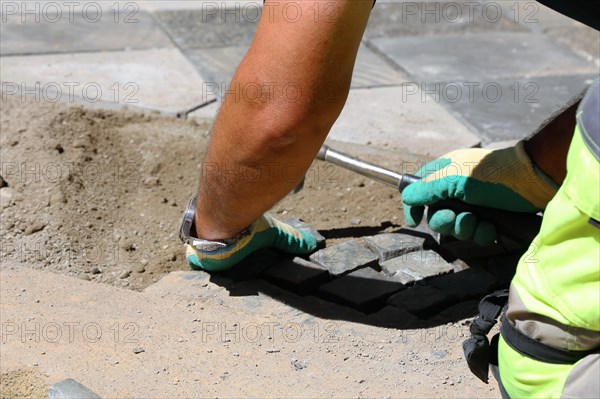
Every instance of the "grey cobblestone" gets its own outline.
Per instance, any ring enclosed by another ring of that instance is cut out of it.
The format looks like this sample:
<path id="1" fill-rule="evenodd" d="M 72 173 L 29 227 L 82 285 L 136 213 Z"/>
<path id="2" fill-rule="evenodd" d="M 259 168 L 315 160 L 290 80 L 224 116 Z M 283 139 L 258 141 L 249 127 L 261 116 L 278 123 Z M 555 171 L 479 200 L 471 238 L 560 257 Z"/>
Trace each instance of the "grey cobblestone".
<path id="1" fill-rule="evenodd" d="M 320 265 L 327 269 L 331 275 L 341 275 L 360 268 L 377 265 L 377 256 L 369 250 L 354 240 L 351 240 L 340 244 L 323 249 L 309 256 L 311 261 Z"/>
<path id="2" fill-rule="evenodd" d="M 365 241 L 369 248 L 378 255 L 380 261 L 384 261 L 407 253 L 417 251 L 423 248 L 425 238 L 411 235 L 394 233 L 385 233 L 374 236 L 364 238 Z"/>
<path id="3" fill-rule="evenodd" d="M 380 310 L 366 316 L 362 320 L 363 323 L 374 325 L 387 328 L 404 329 L 412 329 L 417 328 L 422 325 L 423 321 L 414 315 L 403 309 L 393 306 L 385 306 Z"/>
<path id="4" fill-rule="evenodd" d="M 316 229 L 301 220 L 296 218 L 292 218 L 285 221 L 285 222 L 298 229 L 309 233 L 315 237 L 317 241 L 318 248 L 324 248 L 326 241 L 325 237 L 319 233 Z"/>
<path id="5" fill-rule="evenodd" d="M 445 237 L 441 240 L 440 248 L 451 256 L 466 261 L 506 255 L 507 251 L 503 246 L 497 243 L 486 246 L 481 246 L 470 240 L 463 241 L 455 239 L 452 237 Z"/>
<path id="6" fill-rule="evenodd" d="M 456 303 L 428 317 L 431 322 L 443 324 L 454 322 L 461 320 L 474 318 L 478 313 L 478 307 L 480 300 L 468 300 Z M 467 337 L 462 337 L 458 335 L 457 327 L 455 325 L 454 328 L 448 328 L 447 333 L 447 337 L 450 339 L 454 339 L 458 343 L 462 342 Z"/>
<path id="7" fill-rule="evenodd" d="M 272 266 L 281 261 L 285 255 L 281 252 L 267 248 L 255 252 L 251 254 L 241 262 L 223 273 L 223 275 L 235 281 L 247 280 L 258 276 L 267 269 Z"/>
<path id="8" fill-rule="evenodd" d="M 467 299 L 482 297 L 487 294 L 493 291 L 497 284 L 496 278 L 491 274 L 485 270 L 480 268 L 471 268 L 461 272 L 434 278 L 428 282 L 430 285 L 454 297 L 459 301 Z"/>
<path id="9" fill-rule="evenodd" d="M 440 254 L 430 250 L 425 251 L 411 252 L 389 260 L 381 262 L 381 268 L 387 275 L 397 279 L 406 284 L 411 282 L 452 272 L 454 270 L 454 266 L 445 261 Z"/>
<path id="10" fill-rule="evenodd" d="M 270 267 L 262 273 L 263 277 L 289 289 L 289 290 L 300 293 L 307 293 L 329 280 L 329 274 L 327 270 L 321 266 L 298 257 L 291 259 L 288 258 Z"/>
<path id="11" fill-rule="evenodd" d="M 324 297 L 347 305 L 362 311 L 367 312 L 375 310 L 384 304 L 387 297 L 392 294 L 406 287 L 402 284 L 370 268 L 364 268 L 343 276 L 323 285 L 319 289 L 319 293 Z"/>
<path id="12" fill-rule="evenodd" d="M 452 295 L 436 288 L 426 285 L 415 285 L 388 298 L 387 303 L 389 305 L 403 309 L 413 314 L 420 316 L 427 316 L 438 310 L 451 304 L 454 299 Z"/>
<path id="13" fill-rule="evenodd" d="M 487 270 L 497 279 L 499 284 L 504 288 L 507 288 L 509 285 L 516 272 L 517 265 L 519 261 L 523 254 L 519 252 L 520 253 L 515 253 L 509 254 L 505 256 L 491 258 L 488 262 Z"/>

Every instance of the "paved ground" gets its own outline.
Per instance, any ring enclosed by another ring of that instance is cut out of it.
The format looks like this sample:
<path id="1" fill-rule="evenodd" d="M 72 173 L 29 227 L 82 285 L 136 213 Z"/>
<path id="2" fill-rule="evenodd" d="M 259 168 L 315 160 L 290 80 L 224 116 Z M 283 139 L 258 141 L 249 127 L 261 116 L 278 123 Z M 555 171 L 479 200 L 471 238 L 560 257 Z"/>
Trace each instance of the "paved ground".
<path id="1" fill-rule="evenodd" d="M 549 115 L 584 88 L 599 71 L 598 33 L 533 2 L 484 2 L 474 6 L 459 2 L 422 3 L 381 1 L 374 9 L 359 57 L 348 105 L 329 135 L 331 139 L 388 148 L 410 147 L 417 153 L 434 156 L 457 147 L 522 138 L 536 128 Z M 36 2 L 26 9 L 19 2 L 2 1 L 1 51 L 2 87 L 6 95 L 31 96 L 37 92 L 43 100 L 60 99 L 92 105 L 114 105 L 145 108 L 183 117 L 212 118 L 216 113 L 220 96 L 252 38 L 260 10 L 260 2 L 237 2 L 185 1 L 174 2 L 146 1 L 114 3 L 83 1 L 76 7 L 46 1 Z"/>
<path id="2" fill-rule="evenodd" d="M 507 240 L 481 254 L 470 244 L 434 240 L 423 232 L 404 232 L 399 236 L 375 236 L 366 229 L 357 242 L 344 242 L 311 256 L 312 263 L 267 254 L 251 267 L 217 278 L 199 272 L 173 273 L 140 293 L 30 270 L 10 262 L 1 262 L 2 306 L 2 387 L 25 385 L 33 397 L 53 382 L 73 376 L 104 397 L 243 396 L 457 396 L 498 396 L 497 390 L 475 381 L 461 360 L 460 345 L 479 297 L 508 283 L 514 258 L 526 249 Z M 586 87 L 600 71 L 599 34 L 532 2 L 483 2 L 473 6 L 463 2 L 377 2 L 360 51 L 347 106 L 328 137 L 362 153 L 406 150 L 425 159 L 465 145 L 501 145 L 524 137 Z M 34 2 L 0 1 L 0 78 L 3 99 L 75 103 L 87 107 L 132 108 L 201 121 L 213 120 L 222 94 L 253 35 L 261 2 L 149 1 L 130 2 L 81 1 L 73 8 L 65 2 L 39 1 Z M 268 327 L 272 322 L 297 328 L 317 336 L 316 348 L 305 337 L 297 341 L 265 335 L 257 341 L 244 335 L 255 322 Z M 98 326 L 105 340 L 93 341 Z M 232 328 L 233 338 L 215 329 Z M 336 342 L 321 341 L 332 333 Z"/>
<path id="3" fill-rule="evenodd" d="M 404 324 L 402 328 L 375 328 L 376 318 L 354 318 L 359 314 L 314 298 L 309 301 L 272 288 L 269 295 L 263 293 L 248 297 L 250 291 L 269 288 L 251 281 L 220 287 L 207 274 L 196 272 L 175 272 L 141 292 L 88 282 L 50 273 L 39 272 L 5 263 L 1 272 L 2 328 L 2 397 L 14 397 L 15 393 L 36 387 L 31 397 L 43 397 L 44 387 L 68 377 L 79 381 L 104 398 L 247 397 L 498 397 L 497 388 L 478 382 L 468 371 L 462 359 L 460 343 L 468 332 L 468 325 L 457 309 L 439 315 L 439 319 L 424 326 L 408 313 L 398 310 L 393 315 Z"/>

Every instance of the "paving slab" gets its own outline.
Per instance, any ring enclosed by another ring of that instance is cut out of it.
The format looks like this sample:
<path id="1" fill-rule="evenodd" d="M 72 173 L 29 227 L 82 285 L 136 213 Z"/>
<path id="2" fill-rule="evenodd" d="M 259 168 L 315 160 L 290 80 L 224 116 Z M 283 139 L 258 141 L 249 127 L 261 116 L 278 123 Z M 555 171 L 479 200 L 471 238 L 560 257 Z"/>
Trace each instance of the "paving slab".
<path id="1" fill-rule="evenodd" d="M 351 88 L 362 88 L 383 86 L 398 85 L 407 82 L 409 79 L 389 65 L 387 61 L 370 49 L 365 44 L 361 44 L 358 52 L 352 80 Z"/>
<path id="2" fill-rule="evenodd" d="M 248 50 L 248 46 L 241 46 L 195 49 L 187 50 L 184 53 L 200 74 L 205 78 L 210 90 L 214 92 L 221 101 L 223 95 L 240 63 Z M 357 56 L 351 87 L 360 88 L 386 86 L 402 84 L 408 80 L 405 76 L 395 70 L 382 58 L 364 45 L 361 45 Z"/>
<path id="3" fill-rule="evenodd" d="M 405 284 L 416 281 L 419 281 L 424 279 L 449 273 L 454 271 L 454 266 L 444 260 L 442 256 L 431 250 L 424 250 L 426 251 L 410 252 L 383 262 L 380 265 L 383 271 L 389 276 L 400 280 Z"/>
<path id="4" fill-rule="evenodd" d="M 423 83 L 460 81 L 477 82 L 483 86 L 498 79 L 537 76 L 550 76 L 580 73 L 595 73 L 597 66 L 560 44 L 541 34 L 506 32 L 492 32 L 473 35 L 460 35 L 452 34 L 448 35 L 377 39 L 371 42 L 417 81 Z M 420 49 L 416 53 L 413 49 Z"/>
<path id="5" fill-rule="evenodd" d="M 581 93 L 593 82 L 594 75 L 588 74 L 581 75 L 564 75 L 552 77 L 539 77 L 512 79 L 503 79 L 490 83 L 480 84 L 472 82 L 455 82 L 447 84 L 443 83 L 431 85 L 436 94 L 437 99 L 429 96 L 430 101 L 438 101 L 475 127 L 480 136 L 485 143 L 515 139 L 522 139 L 530 135 L 540 127 L 549 117 L 562 109 L 568 102 Z"/>
<path id="6" fill-rule="evenodd" d="M 430 101 L 423 101 L 424 95 L 416 84 L 412 83 L 399 86 L 368 89 L 352 89 L 345 107 L 329 134 L 329 139 L 356 144 L 369 145 L 390 150 L 408 148 L 412 153 L 434 157 L 442 155 L 457 148 L 467 148 L 479 145 L 480 140 L 469 127 L 453 116 L 440 105 Z"/>
<path id="7" fill-rule="evenodd" d="M 261 11 L 261 2 L 249 2 L 246 6 L 242 6 L 233 4 L 232 7 L 219 7 L 219 1 L 199 9 L 189 10 L 157 11 L 154 15 L 180 49 L 187 50 L 201 48 L 207 48 L 237 46 L 248 46 L 253 38 Z"/>
<path id="8" fill-rule="evenodd" d="M 35 96 L 40 101 L 55 102 L 60 100 L 88 104 L 102 102 L 157 110 L 166 114 L 176 114 L 213 100 L 213 96 L 202 91 L 203 80 L 177 49 L 158 49 L 117 52 L 87 53 L 55 55 L 21 56 L 1 57 L 0 62 L 2 73 L 2 88 L 6 95 L 11 95 L 13 89 L 27 87 L 28 98 Z"/>
<path id="9" fill-rule="evenodd" d="M 88 7 L 87 12 L 75 12 L 57 2 L 54 13 L 49 15 L 41 10 L 39 14 L 24 15 L 18 14 L 4 15 L 0 27 L 0 55 L 17 55 L 118 50 L 129 49 L 173 48 L 173 43 L 149 14 L 136 8 L 133 2 L 131 10 L 122 10 L 116 9 L 97 12 Z M 33 5 L 29 10 L 34 10 Z"/>
<path id="10" fill-rule="evenodd" d="M 368 313 L 376 310 L 384 304 L 387 297 L 394 293 L 404 289 L 404 285 L 386 276 L 382 273 L 370 268 L 364 268 L 343 276 L 323 285 L 319 289 L 319 293 L 324 297 Z"/>
<path id="11" fill-rule="evenodd" d="M 544 31 L 545 34 L 560 43 L 570 48 L 589 61 L 594 63 L 596 66 L 600 66 L 600 34 L 593 28 L 580 24 L 580 26 L 560 26 L 549 28 Z"/>
<path id="12" fill-rule="evenodd" d="M 142 9 L 151 12 L 171 10 L 177 10 L 210 9 L 212 10 L 215 6 L 220 7 L 223 5 L 225 6 L 228 4 L 235 3 L 235 1 L 229 0 L 225 0 L 218 2 L 211 0 L 196 0 L 192 1 L 188 0 L 137 0 L 136 3 Z"/>
<path id="13" fill-rule="evenodd" d="M 372 251 L 378 255 L 380 261 L 384 261 L 411 252 L 418 251 L 422 249 L 426 239 L 422 237 L 413 235 L 394 233 L 386 233 L 375 235 L 377 236 L 363 237 L 367 245 Z"/>
<path id="14" fill-rule="evenodd" d="M 481 147 L 488 149 L 493 150 L 505 149 L 506 148 L 513 147 L 520 141 L 517 139 L 510 139 L 508 140 L 498 141 L 494 141 L 487 144 Z"/>
<path id="15" fill-rule="evenodd" d="M 239 65 L 246 53 L 248 46 L 234 46 L 232 47 L 224 47 L 200 49 L 186 50 L 184 54 L 196 69 L 204 78 L 208 89 L 214 92 L 217 98 L 221 101 L 224 93 L 229 85 L 232 78 Z"/>
<path id="16" fill-rule="evenodd" d="M 262 273 L 262 277 L 294 292 L 305 294 L 313 290 L 320 285 L 326 283 L 330 278 L 328 271 L 320 265 L 298 257 L 292 259 L 288 258 L 268 268 Z"/>
<path id="17" fill-rule="evenodd" d="M 480 2 L 468 2 L 430 1 L 424 2 L 400 1 L 383 2 L 378 1 L 371 13 L 365 36 L 368 40 L 380 37 L 404 37 L 414 35 L 425 35 L 459 33 L 480 33 L 494 31 L 526 31 L 526 28 L 515 22 L 511 15 L 501 11 L 499 15 L 495 15 L 496 9 L 495 4 L 487 6 Z"/>
<path id="18" fill-rule="evenodd" d="M 320 250 L 309 257 L 311 261 L 327 269 L 332 276 L 348 273 L 357 269 L 367 267 L 376 266 L 378 258 L 375 254 L 363 246 L 355 240 L 351 240 L 346 242 Z"/>
<path id="19" fill-rule="evenodd" d="M 496 3 L 502 8 L 502 14 L 512 21 L 533 32 L 540 33 L 545 32 L 549 29 L 555 27 L 576 27 L 582 24 L 544 5 L 538 2 L 516 1 L 518 2 L 505 2 L 501 1 Z"/>
<path id="20" fill-rule="evenodd" d="M 452 304 L 454 299 L 452 295 L 448 293 L 427 285 L 416 285 L 391 296 L 387 300 L 387 304 L 394 307 L 399 308 L 418 316 L 428 316 L 437 311 Z"/>
<path id="21" fill-rule="evenodd" d="M 187 116 L 187 118 L 192 118 L 198 120 L 204 121 L 208 121 L 212 122 L 216 117 L 221 106 L 221 102 L 217 101 L 212 101 L 214 102 L 209 103 L 194 111 L 190 112 Z"/>
<path id="22" fill-rule="evenodd" d="M 497 281 L 493 275 L 481 268 L 471 268 L 466 270 L 456 273 L 434 278 L 429 281 L 428 284 L 456 298 L 460 301 L 467 299 L 482 297 L 487 294 L 493 291 L 497 284 Z"/>

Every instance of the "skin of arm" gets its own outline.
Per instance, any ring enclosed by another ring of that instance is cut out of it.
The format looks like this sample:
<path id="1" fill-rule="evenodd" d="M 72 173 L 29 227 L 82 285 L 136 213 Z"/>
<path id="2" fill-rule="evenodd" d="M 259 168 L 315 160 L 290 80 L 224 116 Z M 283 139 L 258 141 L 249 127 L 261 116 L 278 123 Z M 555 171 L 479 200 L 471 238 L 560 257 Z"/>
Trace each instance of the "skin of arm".
<path id="1" fill-rule="evenodd" d="M 309 168 L 333 124 L 341 112 L 348 95 L 356 56 L 372 8 L 372 0 L 290 1 L 272 1 L 266 0 L 256 34 L 228 89 L 213 128 L 211 142 L 204 160 L 195 219 L 197 238 L 216 240 L 234 237 L 280 200 L 296 186 Z"/>
<path id="2" fill-rule="evenodd" d="M 566 176 L 566 160 L 568 151 L 573 135 L 576 123 L 576 112 L 580 102 L 581 101 L 577 101 L 552 120 L 534 135 L 526 141 L 525 146 L 527 152 L 535 164 L 547 175 L 560 185 Z"/>

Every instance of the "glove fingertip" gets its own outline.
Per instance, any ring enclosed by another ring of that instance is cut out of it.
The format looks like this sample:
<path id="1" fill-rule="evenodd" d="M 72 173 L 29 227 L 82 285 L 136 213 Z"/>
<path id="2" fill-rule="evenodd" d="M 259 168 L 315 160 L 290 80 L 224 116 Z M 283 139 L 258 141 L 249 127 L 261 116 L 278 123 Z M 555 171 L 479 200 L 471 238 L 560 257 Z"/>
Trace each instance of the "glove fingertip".
<path id="1" fill-rule="evenodd" d="M 486 221 L 481 221 L 478 225 L 475 231 L 474 236 L 474 240 L 478 245 L 483 246 L 487 246 L 493 244 L 495 240 L 497 235 L 495 226 L 491 223 Z"/>
<path id="2" fill-rule="evenodd" d="M 421 222 L 423 217 L 425 208 L 422 206 L 414 206 L 404 205 L 403 211 L 404 211 L 405 224 L 410 227 L 414 227 L 418 226 Z"/>
<path id="3" fill-rule="evenodd" d="M 420 206 L 429 205 L 431 201 L 430 200 L 431 198 L 430 191 L 427 186 L 427 184 L 420 181 L 417 181 L 407 186 L 401 193 L 403 203 L 412 206 Z"/>
<path id="4" fill-rule="evenodd" d="M 439 233 L 443 234 L 447 234 L 451 233 L 454 227 L 456 219 L 456 215 L 455 212 L 449 209 L 443 209 L 436 211 L 428 216 L 428 222 L 431 229 Z"/>
<path id="5" fill-rule="evenodd" d="M 477 226 L 477 217 L 473 213 L 469 212 L 464 212 L 457 215 L 456 220 L 454 225 L 453 236 L 460 240 L 467 240 L 473 237 L 475 231 Z"/>

